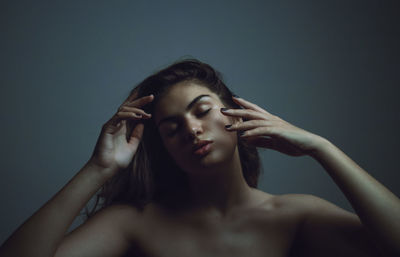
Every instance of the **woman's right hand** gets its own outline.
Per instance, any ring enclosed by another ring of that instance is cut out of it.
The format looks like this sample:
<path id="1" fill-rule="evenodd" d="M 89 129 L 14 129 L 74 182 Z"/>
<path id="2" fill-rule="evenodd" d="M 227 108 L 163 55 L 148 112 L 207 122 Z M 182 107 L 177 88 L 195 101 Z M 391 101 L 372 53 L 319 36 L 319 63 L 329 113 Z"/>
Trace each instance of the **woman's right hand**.
<path id="1" fill-rule="evenodd" d="M 111 176 L 115 174 L 118 170 L 126 168 L 132 160 L 142 137 L 144 126 L 142 119 L 147 119 L 151 118 L 151 114 L 149 114 L 140 108 L 154 100 L 154 96 L 153 95 L 137 98 L 137 93 L 134 93 L 122 104 L 115 115 L 109 120 L 103 126 L 92 156 L 89 163 L 101 169 Z M 127 120 L 130 120 L 134 122 L 133 129 L 130 135 L 127 138 Z"/>

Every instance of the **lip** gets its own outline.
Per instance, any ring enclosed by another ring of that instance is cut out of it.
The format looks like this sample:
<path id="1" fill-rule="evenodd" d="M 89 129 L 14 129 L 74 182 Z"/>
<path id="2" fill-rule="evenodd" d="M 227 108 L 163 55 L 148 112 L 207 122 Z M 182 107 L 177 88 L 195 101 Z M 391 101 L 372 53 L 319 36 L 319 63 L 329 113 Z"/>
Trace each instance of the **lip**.
<path id="1" fill-rule="evenodd" d="M 210 140 L 199 140 L 193 147 L 193 154 L 198 155 L 203 155 L 209 152 L 210 150 L 211 144 L 214 142 Z"/>

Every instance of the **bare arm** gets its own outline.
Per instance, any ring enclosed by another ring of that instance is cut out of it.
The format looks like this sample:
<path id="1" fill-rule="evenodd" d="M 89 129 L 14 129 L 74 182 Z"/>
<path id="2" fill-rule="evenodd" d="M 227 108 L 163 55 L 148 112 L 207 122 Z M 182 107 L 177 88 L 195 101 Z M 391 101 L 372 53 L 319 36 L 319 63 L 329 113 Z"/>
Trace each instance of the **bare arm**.
<path id="1" fill-rule="evenodd" d="M 362 223 L 368 231 L 385 249 L 389 249 L 395 253 L 400 254 L 400 199 L 370 175 L 330 142 L 326 140 L 322 140 L 312 155 L 326 170 L 345 195 L 355 210 Z"/>
<path id="2" fill-rule="evenodd" d="M 293 256 L 299 257 L 304 256 L 310 257 L 317 256 L 333 257 L 340 256 L 352 256 L 375 257 L 382 256 L 389 257 L 390 255 L 384 251 L 384 247 L 379 246 L 373 235 L 368 231 L 366 226 L 363 225 L 358 216 L 316 196 L 308 195 L 291 195 L 291 206 L 295 206 L 299 213 L 301 222 L 297 232 L 292 251 Z"/>
<path id="3" fill-rule="evenodd" d="M 63 245 L 63 253 L 74 252 L 74 256 L 88 255 L 87 249 L 95 253 L 95 248 L 85 248 L 86 252 L 81 248 L 72 249 L 78 244 L 65 244 L 64 236 L 73 220 L 88 201 L 105 182 L 120 170 L 126 168 L 132 160 L 141 139 L 144 127 L 140 120 L 151 117 L 139 108 L 153 100 L 153 96 L 148 96 L 136 99 L 136 95 L 131 95 L 123 104 L 118 111 L 103 127 L 92 156 L 86 165 L 50 200 L 16 230 L 0 248 L 0 257 L 28 256 L 35 257 L 53 257 L 59 246 Z M 94 221 L 84 225 L 85 229 L 80 229 L 68 236 L 68 242 L 72 242 L 73 237 L 88 241 L 97 239 L 89 236 L 82 236 L 85 231 L 92 235 L 97 231 L 105 232 L 114 240 L 119 237 L 122 232 L 117 230 L 106 221 L 110 215 L 101 214 Z M 128 140 L 126 122 L 129 118 L 135 124 L 132 132 Z M 114 244 L 114 248 L 109 252 L 110 256 L 120 251 L 124 244 Z"/>
<path id="4" fill-rule="evenodd" d="M 243 118 L 244 122 L 240 122 L 226 128 L 231 131 L 243 131 L 242 137 L 249 143 L 259 147 L 270 148 L 292 156 L 310 155 L 321 164 L 343 192 L 354 208 L 358 216 L 341 214 L 338 207 L 326 207 L 329 205 L 320 201 L 312 203 L 304 226 L 304 230 L 308 233 L 305 237 L 314 239 L 311 245 L 327 245 L 321 237 L 315 236 L 322 230 L 314 229 L 307 229 L 307 227 L 329 229 L 328 238 L 337 239 L 338 234 L 347 232 L 354 239 L 359 235 L 367 245 L 357 244 L 360 251 L 371 249 L 369 244 L 376 240 L 379 246 L 387 253 L 400 255 L 400 199 L 366 172 L 341 151 L 326 139 L 294 126 L 276 116 L 269 113 L 260 107 L 241 98 L 234 98 L 235 102 L 241 105 L 244 109 L 221 110 L 225 115 Z M 352 240 L 342 241 L 336 241 L 335 246 L 341 248 L 351 247 Z M 337 225 L 343 222 L 348 225 L 341 227 Z M 365 236 L 364 232 L 368 232 L 371 237 Z M 320 213 L 320 207 L 326 210 Z"/>
<path id="5" fill-rule="evenodd" d="M 7 241 L 3 245 L 0 250 L 0 257 L 13 256 L 53 256 L 64 235 L 76 216 L 88 201 L 101 186 L 105 182 L 106 178 L 101 176 L 97 169 L 89 164 L 86 164 L 60 191 L 15 231 Z"/>
<path id="6" fill-rule="evenodd" d="M 124 256 L 132 247 L 133 240 L 132 237 L 132 233 L 136 233 L 138 224 L 140 224 L 140 213 L 134 207 L 126 205 L 113 205 L 99 211 L 84 224 L 73 231 L 64 237 L 61 243 L 56 250 L 55 257 L 91 257 Z"/>

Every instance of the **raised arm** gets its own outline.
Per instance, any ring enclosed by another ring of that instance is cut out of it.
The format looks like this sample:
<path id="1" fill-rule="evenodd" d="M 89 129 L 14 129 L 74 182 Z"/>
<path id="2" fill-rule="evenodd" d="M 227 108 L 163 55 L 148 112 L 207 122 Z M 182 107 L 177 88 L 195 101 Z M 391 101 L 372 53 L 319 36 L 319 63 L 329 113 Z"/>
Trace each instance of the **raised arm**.
<path id="1" fill-rule="evenodd" d="M 329 226 L 332 239 L 339 235 L 348 232 L 353 235 L 363 237 L 365 243 L 369 240 L 377 241 L 384 251 L 400 255 L 400 199 L 360 167 L 340 150 L 327 140 L 321 137 L 294 126 L 276 116 L 269 113 L 260 107 L 241 98 L 234 98 L 235 102 L 245 109 L 237 109 L 221 110 L 225 115 L 242 118 L 244 121 L 226 128 L 231 131 L 241 131 L 243 136 L 248 142 L 257 146 L 273 149 L 292 156 L 310 155 L 318 161 L 326 170 L 345 195 L 358 215 L 357 220 L 352 216 L 341 211 L 336 207 L 323 201 L 310 201 L 309 198 L 306 202 L 312 202 L 304 230 L 310 234 L 319 232 L 315 229 L 307 229 L 307 227 L 321 228 Z M 317 245 L 322 237 L 314 236 L 309 236 L 315 240 L 312 244 Z M 345 244 L 351 244 L 351 241 L 342 241 L 335 247 L 341 247 Z M 370 250 L 370 245 L 360 244 L 356 246 Z M 317 208 L 323 208 L 325 212 L 319 212 Z M 347 226 L 336 226 L 344 222 Z M 372 237 L 366 236 L 366 230 Z M 317 222 L 324 223 L 322 227 Z M 359 239 L 353 237 L 354 242 Z M 358 218 L 361 222 L 357 222 Z"/>
<path id="2" fill-rule="evenodd" d="M 321 140 L 312 154 L 312 157 L 316 159 L 325 169 L 348 199 L 363 224 L 371 235 L 377 240 L 382 247 L 390 252 L 396 253 L 400 256 L 400 199 L 389 190 L 370 175 L 333 144 L 326 140 Z"/>
<path id="3" fill-rule="evenodd" d="M 52 257 L 63 242 L 66 231 L 80 211 L 103 184 L 120 170 L 127 167 L 135 154 L 143 132 L 143 125 L 139 120 L 151 117 L 139 108 L 153 100 L 154 96 L 148 96 L 136 99 L 136 95 L 131 95 L 123 104 L 118 111 L 103 127 L 92 156 L 84 166 L 62 189 L 27 220 L 4 242 L 0 249 L 0 257 L 30 256 L 35 257 Z M 98 224 L 107 230 L 107 224 L 103 224 L 109 214 L 105 212 L 92 221 L 85 225 L 88 229 L 77 229 L 82 232 L 73 233 L 75 238 L 80 238 L 84 231 L 93 230 L 94 224 Z M 129 118 L 136 124 L 128 141 L 126 137 L 127 130 L 126 122 Z M 78 244 L 64 244 L 63 252 L 73 252 L 73 249 L 65 249 L 73 247 Z M 116 248 L 124 246 L 121 244 L 116 244 Z M 77 249 L 74 256 L 80 255 Z M 68 237 L 69 242 L 75 241 Z"/>

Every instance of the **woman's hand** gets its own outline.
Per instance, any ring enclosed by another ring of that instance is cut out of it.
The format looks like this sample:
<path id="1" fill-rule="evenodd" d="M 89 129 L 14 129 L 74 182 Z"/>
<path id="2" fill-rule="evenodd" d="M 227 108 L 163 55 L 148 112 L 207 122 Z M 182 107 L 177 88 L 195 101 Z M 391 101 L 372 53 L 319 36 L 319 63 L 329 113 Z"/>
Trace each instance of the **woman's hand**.
<path id="1" fill-rule="evenodd" d="M 142 137 L 144 126 L 142 119 L 148 119 L 152 116 L 140 108 L 149 103 L 154 99 L 153 95 L 137 98 L 137 93 L 131 95 L 120 107 L 115 115 L 103 125 L 102 130 L 97 142 L 92 156 L 89 163 L 104 170 L 108 171 L 108 174 L 112 175 L 119 170 L 127 167 L 132 160 Z M 127 120 L 131 120 L 135 123 L 131 135 L 127 136 Z"/>
<path id="2" fill-rule="evenodd" d="M 227 129 L 229 131 L 238 131 L 241 135 L 248 143 L 258 147 L 263 147 L 273 149 L 292 156 L 299 156 L 308 154 L 312 154 L 325 139 L 319 136 L 299 128 L 266 111 L 258 106 L 241 98 L 233 97 L 233 100 L 245 109 L 221 109 L 221 112 L 225 115 L 242 119 L 235 124 L 228 124 Z"/>

